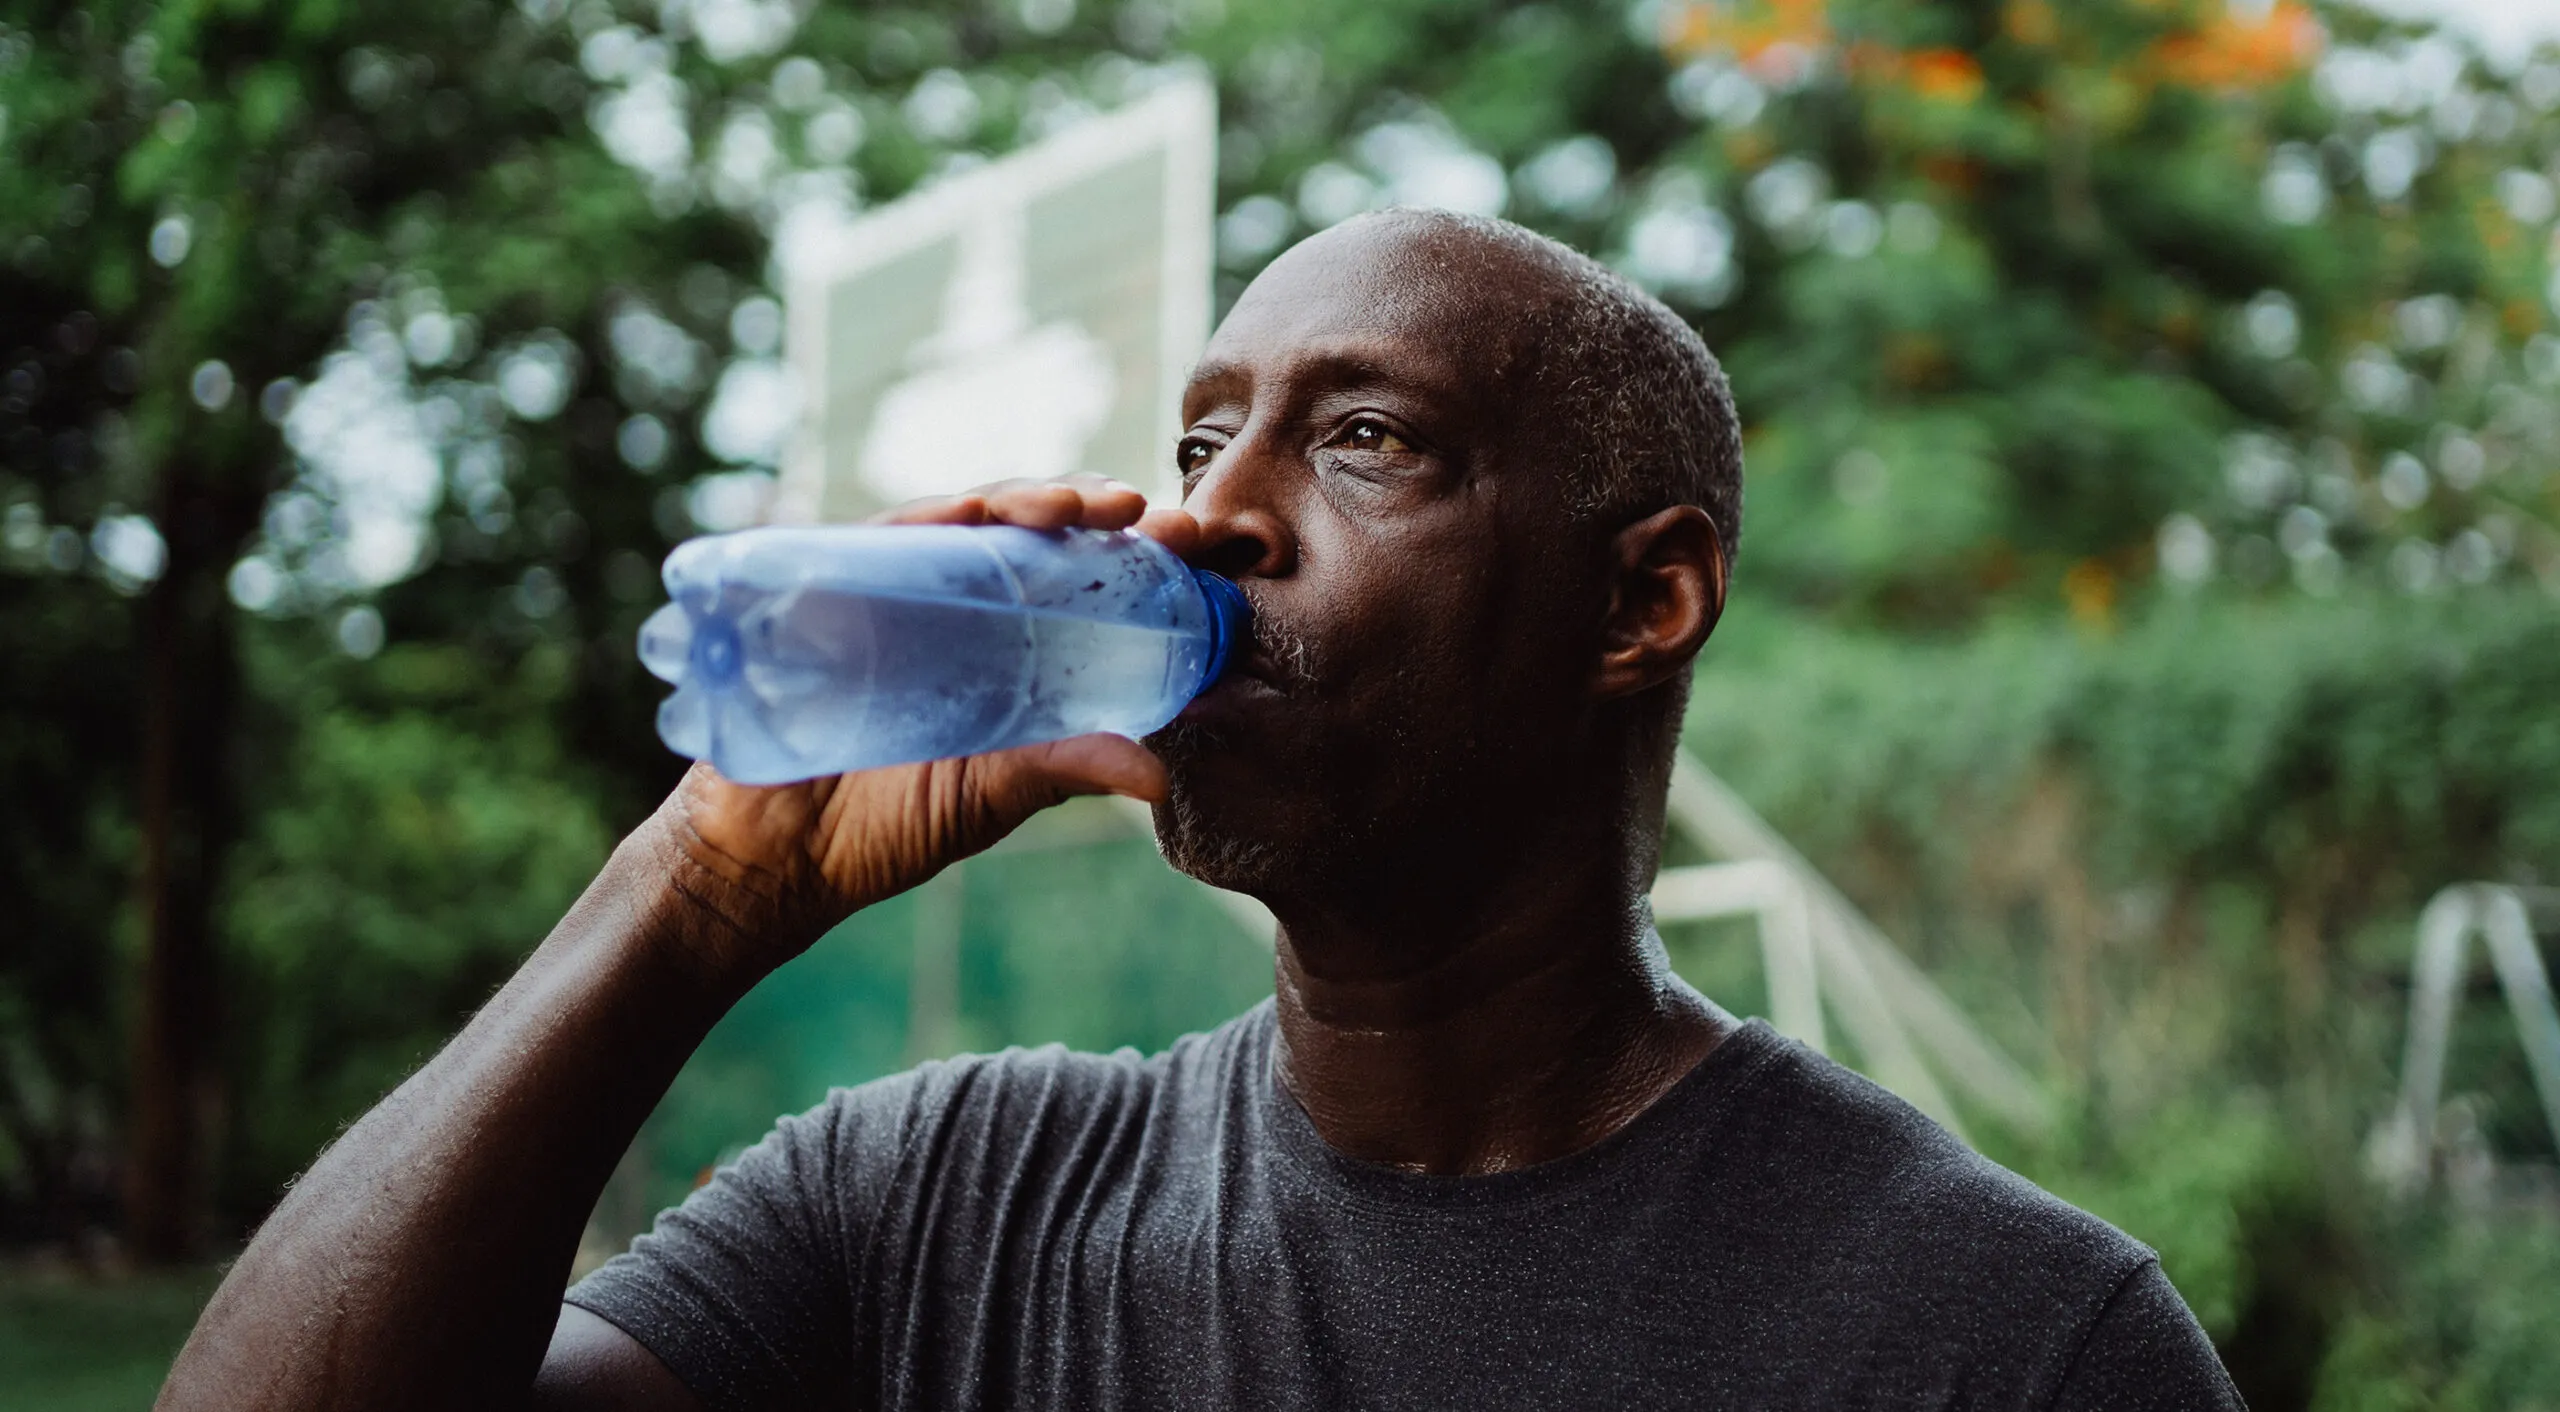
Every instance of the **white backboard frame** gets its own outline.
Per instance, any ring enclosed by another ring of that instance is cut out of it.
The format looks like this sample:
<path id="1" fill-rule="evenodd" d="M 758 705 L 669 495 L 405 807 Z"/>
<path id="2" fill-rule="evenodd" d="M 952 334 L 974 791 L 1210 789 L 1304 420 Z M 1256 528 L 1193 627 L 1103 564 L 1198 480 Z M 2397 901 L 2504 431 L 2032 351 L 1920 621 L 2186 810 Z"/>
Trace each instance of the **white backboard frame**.
<path id="1" fill-rule="evenodd" d="M 939 243 L 984 240 L 1010 222 L 1017 242 L 1024 214 L 1034 201 L 1152 153 L 1160 153 L 1164 171 L 1151 422 L 1164 453 L 1142 466 L 1087 467 L 1130 480 L 1159 502 L 1179 495 L 1171 457 L 1183 385 L 1209 331 L 1213 279 L 1216 149 L 1215 94 L 1205 78 L 1177 77 L 1120 110 L 1089 119 L 1028 148 L 942 181 L 855 221 L 821 253 L 793 272 L 787 295 L 786 356 L 802 389 L 803 416 L 783 465 L 770 518 L 784 524 L 851 518 L 878 507 L 886 497 L 863 481 L 856 463 L 872 407 L 847 406 L 827 394 L 834 385 L 832 339 L 847 336 L 842 326 L 830 328 L 830 293 L 844 282 Z"/>

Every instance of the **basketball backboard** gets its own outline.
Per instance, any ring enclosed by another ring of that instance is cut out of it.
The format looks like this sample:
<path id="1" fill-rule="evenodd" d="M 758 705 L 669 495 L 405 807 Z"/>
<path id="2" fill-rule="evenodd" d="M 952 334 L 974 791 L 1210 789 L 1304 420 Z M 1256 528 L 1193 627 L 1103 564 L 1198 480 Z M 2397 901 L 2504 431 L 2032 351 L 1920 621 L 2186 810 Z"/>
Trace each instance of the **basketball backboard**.
<path id="1" fill-rule="evenodd" d="M 1013 476 L 1046 477 L 1082 470 L 1115 476 L 1161 500 L 1176 490 L 1171 456 L 1181 385 L 1209 330 L 1215 139 L 1214 95 L 1206 81 L 1188 79 L 865 216 L 795 275 L 787 292 L 787 350 L 807 409 L 778 486 L 774 519 L 801 523 L 854 518 L 882 505 Z"/>

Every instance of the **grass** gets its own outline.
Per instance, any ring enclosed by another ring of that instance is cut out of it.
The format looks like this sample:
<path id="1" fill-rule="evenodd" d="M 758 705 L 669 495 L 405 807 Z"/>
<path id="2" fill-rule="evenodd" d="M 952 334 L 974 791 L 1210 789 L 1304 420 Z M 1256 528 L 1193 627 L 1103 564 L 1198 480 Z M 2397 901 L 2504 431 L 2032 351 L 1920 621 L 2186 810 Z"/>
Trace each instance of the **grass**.
<path id="1" fill-rule="evenodd" d="M 103 1277 L 0 1267 L 0 1406 L 15 1412 L 140 1412 L 150 1406 L 171 1361 L 219 1276 L 210 1270 Z"/>

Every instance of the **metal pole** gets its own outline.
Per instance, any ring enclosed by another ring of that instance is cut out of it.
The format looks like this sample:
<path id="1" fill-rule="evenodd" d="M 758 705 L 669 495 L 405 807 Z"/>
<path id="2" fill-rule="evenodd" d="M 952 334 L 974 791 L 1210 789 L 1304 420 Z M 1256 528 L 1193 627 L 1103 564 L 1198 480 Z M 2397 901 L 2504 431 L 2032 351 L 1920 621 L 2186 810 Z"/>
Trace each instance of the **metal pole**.
<path id="1" fill-rule="evenodd" d="M 1845 1031 L 1878 1080 L 1960 1138 L 1969 1141 L 1955 1109 L 1915 1049 L 1886 990 L 1835 913 L 1818 913 L 1813 927 L 1816 949 Z"/>
<path id="2" fill-rule="evenodd" d="M 2536 943 L 2526 906 L 2510 888 L 2483 888 L 2477 904 L 2481 929 L 2502 986 L 2556 1146 L 2560 1144 L 2560 1012 L 2555 1012 L 2551 983 Z"/>
<path id="3" fill-rule="evenodd" d="M 2536 942 L 2530 904 L 2549 900 L 2531 891 L 2489 884 L 2458 884 L 2441 889 L 2421 913 L 2412 965 L 2411 999 L 2400 1095 L 2393 1114 L 2375 1134 L 2368 1154 L 2378 1174 L 2405 1194 L 2424 1189 L 2431 1176 L 2436 1125 L 2453 1022 L 2467 968 L 2469 938 L 2476 930 L 2487 947 L 2555 1143 L 2560 1143 L 2560 1010 L 2555 1007 L 2550 979 Z"/>
<path id="4" fill-rule="evenodd" d="M 1684 750 L 1677 756 L 1667 806 L 1671 818 L 1712 850 L 1726 857 L 1767 859 L 1783 864 L 1801 881 L 1810 900 L 1818 939 L 1826 917 L 1835 925 L 1841 947 L 1856 954 L 1860 973 L 1868 975 L 1885 1001 L 1969 1095 L 2023 1130 L 2041 1131 L 2050 1121 L 2043 1095 L 2034 1081 L 2004 1054 L 1826 878 L 1702 764 Z"/>
<path id="5" fill-rule="evenodd" d="M 2459 885 L 2442 889 L 2421 912 L 2412 964 L 2411 999 L 2399 1101 L 2389 1124 L 2377 1135 L 2371 1157 L 2381 1176 L 2404 1191 L 2421 1190 L 2428 1182 L 2445 1057 L 2468 934 L 2475 922 L 2471 888 Z"/>
<path id="6" fill-rule="evenodd" d="M 1769 992 L 1770 1019 L 1774 1027 L 1820 1052 L 1826 1052 L 1820 983 L 1813 940 L 1810 900 L 1800 882 L 1781 864 L 1765 858 L 1672 868 L 1658 874 L 1649 901 L 1657 923 L 1749 915 L 1756 920 Z"/>

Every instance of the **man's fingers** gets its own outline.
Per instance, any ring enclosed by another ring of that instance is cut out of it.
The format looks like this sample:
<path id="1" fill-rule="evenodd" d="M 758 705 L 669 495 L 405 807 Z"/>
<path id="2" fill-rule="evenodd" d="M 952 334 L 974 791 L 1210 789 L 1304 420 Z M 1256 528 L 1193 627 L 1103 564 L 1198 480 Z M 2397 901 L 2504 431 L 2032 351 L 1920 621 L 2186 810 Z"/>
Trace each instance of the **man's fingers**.
<path id="1" fill-rule="evenodd" d="M 978 525 L 996 523 L 1046 530 L 1077 528 L 1111 531 L 1134 527 L 1174 549 L 1177 554 L 1187 554 L 1198 539 L 1198 526 L 1187 513 L 1176 509 L 1150 509 L 1142 492 L 1122 482 L 1098 475 L 1080 474 L 1056 481 L 1009 480 L 980 487 L 963 494 L 919 499 L 892 508 L 876 516 L 872 523 Z"/>
<path id="2" fill-rule="evenodd" d="M 959 495 L 924 498 L 894 507 L 876 516 L 875 524 L 1008 524 L 1037 529 L 1084 528 L 1109 531 L 1130 527 L 1150 513 L 1143 493 L 1121 482 L 1097 475 L 1082 474 L 1055 481 L 1009 480 L 983 486 Z"/>
<path id="3" fill-rule="evenodd" d="M 1175 507 L 1148 508 L 1136 521 L 1135 527 L 1138 533 L 1154 539 L 1163 544 L 1178 557 L 1188 559 L 1200 548 L 1203 532 L 1198 522 L 1188 511 Z"/>
<path id="4" fill-rule="evenodd" d="M 1085 514 L 1083 493 L 1076 487 L 1062 482 L 1018 480 L 993 483 L 958 495 L 918 499 L 890 509 L 876 518 L 879 524 L 949 524 L 972 525 L 999 523 L 1042 529 L 1064 528 L 1080 523 Z"/>
<path id="5" fill-rule="evenodd" d="M 961 495 L 932 497 L 907 502 L 874 516 L 873 524 L 949 524 L 974 525 L 987 523 L 989 519 L 988 505 L 982 493 L 973 492 Z"/>
<path id="6" fill-rule="evenodd" d="M 1081 522 L 1084 505 L 1083 494 L 1074 486 L 1062 482 L 1017 480 L 1000 482 L 972 492 L 983 500 L 990 521 L 1036 529 L 1051 530 L 1072 527 Z"/>
<path id="7" fill-rule="evenodd" d="M 1000 751 L 984 758 L 995 778 L 1004 781 L 990 791 L 1020 790 L 1020 796 L 1008 801 L 1028 813 L 1061 799 L 1083 795 L 1116 794 L 1152 803 L 1164 799 L 1168 781 L 1163 763 L 1139 742 L 1114 734 L 1092 734 Z"/>
<path id="8" fill-rule="evenodd" d="M 1097 475 L 1081 474 L 1067 478 L 1067 483 L 1078 490 L 1084 502 L 1078 524 L 1083 528 L 1107 531 L 1123 529 L 1137 523 L 1148 508 L 1144 495 L 1133 487 L 1121 482 Z"/>

